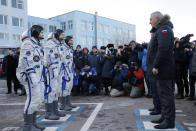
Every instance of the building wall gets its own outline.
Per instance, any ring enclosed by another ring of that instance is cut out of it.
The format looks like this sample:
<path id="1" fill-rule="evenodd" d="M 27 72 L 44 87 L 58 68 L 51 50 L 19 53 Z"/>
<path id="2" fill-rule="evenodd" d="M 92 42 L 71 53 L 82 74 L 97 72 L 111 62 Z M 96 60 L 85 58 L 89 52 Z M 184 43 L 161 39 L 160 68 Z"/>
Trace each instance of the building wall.
<path id="1" fill-rule="evenodd" d="M 136 40 L 136 29 L 135 25 L 128 24 L 126 23 L 111 19 L 99 16 L 97 16 L 97 26 L 95 20 L 95 15 L 79 11 L 73 11 L 68 13 L 51 18 L 50 19 L 59 21 L 60 23 L 65 22 L 66 22 L 66 27 L 65 34 L 68 35 L 72 35 L 74 38 L 74 48 L 78 44 L 82 45 L 82 47 L 86 47 L 90 49 L 93 45 L 97 45 L 99 47 L 103 45 L 105 46 L 109 43 L 114 43 L 115 45 L 116 46 L 129 43 L 132 40 Z M 73 29 L 70 30 L 68 27 L 69 27 L 68 21 L 69 21 L 72 20 L 73 24 Z M 92 26 L 90 25 L 93 25 L 93 29 L 92 31 Z M 96 31 L 97 33 L 97 38 L 96 35 Z"/>
<path id="2" fill-rule="evenodd" d="M 37 17 L 32 16 L 28 16 L 28 28 L 29 30 L 32 26 L 33 25 L 39 25 L 43 27 L 44 29 L 44 40 L 41 41 L 41 43 L 46 44 L 47 38 L 50 32 L 54 32 L 56 30 L 54 29 L 59 29 L 60 27 L 60 22 L 53 20 L 45 19 Z M 53 27 L 53 29 L 52 31 L 50 27 Z"/>
<path id="3" fill-rule="evenodd" d="M 5 40 L 1 39 L 0 40 L 0 48 L 5 47 L 20 47 L 21 43 L 21 36 L 22 32 L 29 28 L 33 25 L 37 24 L 43 26 L 45 31 L 45 39 L 41 42 L 46 43 L 47 37 L 50 32 L 60 28 L 64 30 L 66 36 L 70 35 L 74 37 L 74 47 L 79 44 L 84 48 L 85 47 L 90 49 L 94 45 L 100 46 L 105 45 L 105 46 L 109 43 L 113 43 L 117 46 L 122 44 L 126 44 L 132 40 L 136 40 L 136 29 L 135 25 L 128 24 L 126 23 L 111 19 L 84 12 L 78 11 L 74 11 L 53 17 L 49 19 L 45 19 L 37 17 L 27 15 L 27 0 L 7 0 L 7 5 L 5 6 L 0 4 L 0 15 L 4 15 L 8 17 L 8 21 L 7 24 L 0 24 L 0 32 L 1 33 L 5 33 Z M 23 22 L 22 26 L 17 27 L 12 25 L 12 17 L 21 18 Z M 11 1 L 23 1 L 23 9 L 14 8 L 13 9 Z M 97 25 L 96 23 L 96 19 L 97 17 Z M 0 38 L 1 38 L 1 34 L 0 34 Z"/>
<path id="4" fill-rule="evenodd" d="M 20 35 L 27 27 L 27 23 L 28 19 L 27 14 L 27 0 L 22 0 L 23 4 L 23 8 L 21 9 L 12 7 L 12 0 L 6 0 L 7 4 L 5 5 L 7 6 L 1 5 L 1 1 L 0 4 L 0 15 L 4 15 L 7 16 L 7 24 L 0 24 L 0 33 L 6 33 L 6 37 L 3 41 L 3 39 L 0 39 L 0 47 L 19 47 L 21 43 L 20 40 Z M 13 26 L 12 17 L 18 17 L 16 18 L 22 19 L 21 26 Z M 16 2 L 20 1 L 21 0 L 16 0 Z M 18 8 L 18 5 L 17 6 Z"/>

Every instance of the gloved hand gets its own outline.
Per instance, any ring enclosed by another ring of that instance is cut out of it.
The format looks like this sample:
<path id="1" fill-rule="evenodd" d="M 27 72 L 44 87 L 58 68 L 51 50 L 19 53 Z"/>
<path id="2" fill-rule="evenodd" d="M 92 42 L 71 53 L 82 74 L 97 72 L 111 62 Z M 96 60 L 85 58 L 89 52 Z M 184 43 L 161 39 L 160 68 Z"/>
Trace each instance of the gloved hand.
<path id="1" fill-rule="evenodd" d="M 35 73 L 31 73 L 29 76 L 31 80 L 33 87 L 38 85 L 39 82 Z"/>

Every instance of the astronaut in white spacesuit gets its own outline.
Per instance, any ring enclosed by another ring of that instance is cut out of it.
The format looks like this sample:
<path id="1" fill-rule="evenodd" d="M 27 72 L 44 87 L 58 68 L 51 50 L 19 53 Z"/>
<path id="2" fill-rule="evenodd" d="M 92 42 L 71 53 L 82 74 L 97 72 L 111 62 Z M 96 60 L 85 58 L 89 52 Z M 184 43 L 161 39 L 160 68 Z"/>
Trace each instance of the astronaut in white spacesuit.
<path id="1" fill-rule="evenodd" d="M 67 36 L 65 40 L 65 43 L 63 44 L 64 48 L 64 53 L 65 59 L 64 66 L 65 66 L 64 68 L 65 74 L 62 80 L 62 86 L 61 101 L 61 105 L 60 109 L 63 110 L 71 110 L 72 108 L 76 108 L 76 106 L 71 104 L 70 99 L 71 91 L 73 87 L 74 82 L 74 78 L 76 74 L 74 70 L 73 55 L 73 46 L 72 48 L 73 42 L 73 38 L 71 36 Z"/>
<path id="2" fill-rule="evenodd" d="M 31 38 L 28 33 L 27 37 L 23 42 L 21 48 L 19 60 L 19 64 L 17 70 L 17 76 L 19 80 L 25 87 L 27 97 L 24 110 L 24 126 L 23 130 L 26 131 L 37 131 L 44 130 L 44 128 L 37 125 L 36 122 L 36 115 L 42 101 L 42 97 L 41 90 L 43 82 L 42 78 L 43 72 L 42 74 L 43 68 L 43 51 L 41 47 L 40 40 L 44 38 L 44 34 L 43 27 L 42 27 L 38 25 L 33 25 L 30 30 Z"/>
<path id="3" fill-rule="evenodd" d="M 48 40 L 46 45 L 44 48 L 44 65 L 46 70 L 45 71 L 47 84 L 45 84 L 45 93 L 44 91 L 45 97 L 45 102 L 46 114 L 45 118 L 51 120 L 58 120 L 60 116 L 61 117 L 65 117 L 65 113 L 59 112 L 58 109 L 58 98 L 60 85 L 58 83 L 59 74 L 60 68 L 60 64 L 62 60 L 62 54 L 59 54 L 62 52 L 60 52 L 62 44 L 60 43 L 63 41 L 64 37 L 64 33 L 62 30 L 58 29 L 53 33 L 50 33 L 48 37 Z"/>

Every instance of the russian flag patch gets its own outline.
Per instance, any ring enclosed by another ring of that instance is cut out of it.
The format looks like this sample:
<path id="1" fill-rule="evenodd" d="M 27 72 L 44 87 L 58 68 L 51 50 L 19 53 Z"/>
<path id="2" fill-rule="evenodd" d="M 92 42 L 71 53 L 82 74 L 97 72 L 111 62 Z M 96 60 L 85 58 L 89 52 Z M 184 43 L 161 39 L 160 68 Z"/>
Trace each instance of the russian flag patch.
<path id="1" fill-rule="evenodd" d="M 168 33 L 168 31 L 166 30 L 162 30 L 163 35 L 164 34 Z"/>

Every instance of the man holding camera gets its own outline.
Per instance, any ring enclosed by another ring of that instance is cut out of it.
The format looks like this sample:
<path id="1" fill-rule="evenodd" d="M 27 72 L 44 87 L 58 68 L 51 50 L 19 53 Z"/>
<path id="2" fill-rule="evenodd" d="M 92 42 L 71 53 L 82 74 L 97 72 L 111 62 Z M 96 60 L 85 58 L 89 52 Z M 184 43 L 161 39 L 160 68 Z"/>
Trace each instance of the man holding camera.
<path id="1" fill-rule="evenodd" d="M 147 59 L 148 71 L 151 72 L 156 79 L 158 96 L 160 98 L 161 104 L 161 116 L 162 117 L 157 120 L 152 120 L 153 123 L 157 123 L 160 124 L 155 126 L 156 129 L 165 129 L 174 128 L 175 126 L 175 109 L 174 94 L 172 84 L 175 75 L 174 66 L 174 55 L 173 57 L 174 35 L 172 29 L 173 29 L 173 25 L 170 21 L 170 17 L 168 15 L 164 15 L 160 12 L 157 11 L 152 13 L 150 19 L 150 23 L 152 27 L 152 35 L 148 50 Z"/>
<path id="2" fill-rule="evenodd" d="M 114 66 L 115 62 L 115 57 L 117 52 L 114 48 L 114 45 L 112 44 L 108 44 L 107 47 L 106 51 L 103 56 L 102 54 L 101 57 L 101 64 L 103 64 L 102 71 L 102 78 L 105 89 L 105 94 L 108 95 L 109 95 L 109 91 L 108 87 L 111 86 L 112 80 L 111 72 Z"/>

